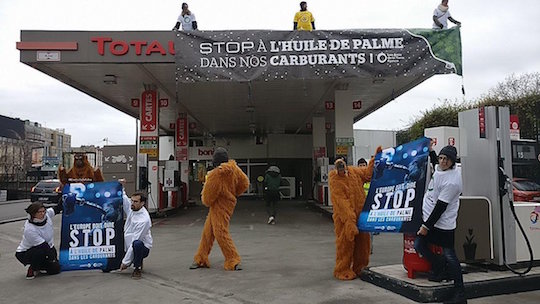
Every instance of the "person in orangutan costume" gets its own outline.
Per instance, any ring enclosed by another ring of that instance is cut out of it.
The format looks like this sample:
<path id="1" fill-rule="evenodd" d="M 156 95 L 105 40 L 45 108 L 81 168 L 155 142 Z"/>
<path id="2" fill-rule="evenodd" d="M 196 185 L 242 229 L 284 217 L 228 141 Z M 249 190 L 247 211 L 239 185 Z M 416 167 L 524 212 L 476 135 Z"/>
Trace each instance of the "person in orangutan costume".
<path id="1" fill-rule="evenodd" d="M 361 274 L 362 269 L 368 265 L 370 253 L 370 235 L 366 232 L 359 232 L 357 226 L 357 222 L 365 202 L 366 197 L 364 192 L 363 183 L 371 181 L 374 163 L 374 158 L 372 158 L 367 167 L 356 167 L 352 166 L 348 167 L 343 159 L 336 160 L 335 165 L 335 169 L 329 173 L 329 184 L 333 209 L 333 219 L 335 228 L 336 240 L 336 264 L 334 270 L 334 277 L 341 280 L 350 280 L 354 279 Z M 382 148 L 378 146 L 376 153 L 382 152 Z"/>
<path id="2" fill-rule="evenodd" d="M 234 210 L 237 201 L 237 197 L 248 189 L 249 185 L 249 180 L 245 173 L 239 168 L 234 160 L 229 160 L 226 148 L 217 147 L 213 156 L 213 162 L 214 168 L 208 174 L 201 193 L 202 203 L 206 206 L 210 208 L 203 229 L 199 246 L 190 269 L 205 268 L 210 268 L 210 263 L 208 257 L 212 248 L 215 238 L 219 245 L 225 258 L 224 267 L 225 270 L 241 270 L 240 261 L 240 257 L 229 233 L 229 222 Z"/>
<path id="3" fill-rule="evenodd" d="M 68 183 L 79 183 L 100 182 L 104 181 L 104 179 L 101 171 L 98 167 L 95 171 L 88 161 L 86 154 L 82 153 L 76 153 L 74 156 L 74 165 L 66 174 L 66 170 L 61 166 L 59 167 L 58 172 L 58 177 L 60 181 L 64 185 Z"/>

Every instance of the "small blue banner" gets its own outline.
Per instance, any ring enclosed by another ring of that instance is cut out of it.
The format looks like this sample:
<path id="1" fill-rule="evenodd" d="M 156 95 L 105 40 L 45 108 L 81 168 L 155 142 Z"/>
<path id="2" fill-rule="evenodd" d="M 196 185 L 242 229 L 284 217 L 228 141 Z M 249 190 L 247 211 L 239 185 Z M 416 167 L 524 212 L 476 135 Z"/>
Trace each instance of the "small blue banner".
<path id="1" fill-rule="evenodd" d="M 123 202 L 122 198 L 123 190 L 122 185 L 117 182 L 98 182 L 85 184 L 79 183 L 66 184 L 63 189 L 63 207 L 60 252 L 60 263 L 62 271 L 73 270 L 101 269 L 107 271 L 119 268 L 124 254 L 123 219 Z"/>
<path id="2" fill-rule="evenodd" d="M 392 148 L 388 148 L 379 153 L 375 157 L 374 171 L 366 201 L 358 221 L 358 227 L 360 231 L 377 232 L 417 232 L 422 222 L 422 203 L 425 190 L 430 138 L 423 138 Z"/>

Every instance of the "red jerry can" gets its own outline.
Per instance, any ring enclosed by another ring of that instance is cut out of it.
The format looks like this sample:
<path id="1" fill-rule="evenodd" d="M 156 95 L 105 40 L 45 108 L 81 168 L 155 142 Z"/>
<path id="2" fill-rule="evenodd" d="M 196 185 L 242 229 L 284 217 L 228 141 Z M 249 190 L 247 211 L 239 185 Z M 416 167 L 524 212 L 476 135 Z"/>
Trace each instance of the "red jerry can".
<path id="1" fill-rule="evenodd" d="M 414 243 L 416 235 L 412 233 L 403 233 L 403 267 L 407 270 L 407 274 L 408 278 L 415 279 L 415 272 L 429 272 L 431 269 L 431 263 L 427 260 L 419 256 L 414 247 Z M 431 245 L 430 247 L 431 251 L 437 254 L 442 254 L 442 248 L 438 246 Z"/>

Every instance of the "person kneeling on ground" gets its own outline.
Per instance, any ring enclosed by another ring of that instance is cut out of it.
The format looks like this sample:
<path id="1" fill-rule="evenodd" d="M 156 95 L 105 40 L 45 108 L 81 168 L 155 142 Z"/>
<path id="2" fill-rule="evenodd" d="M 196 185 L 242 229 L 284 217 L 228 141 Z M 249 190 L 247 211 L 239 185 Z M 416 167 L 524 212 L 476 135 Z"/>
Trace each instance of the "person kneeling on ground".
<path id="1" fill-rule="evenodd" d="M 15 253 L 16 258 L 24 265 L 30 265 L 27 271 L 26 279 L 34 279 L 37 274 L 43 271 L 50 275 L 57 274 L 61 271 L 57 256 L 57 252 L 54 246 L 54 240 L 53 217 L 62 211 L 62 203 L 53 208 L 45 208 L 41 202 L 34 202 L 25 210 L 28 214 L 28 218 L 24 226 L 24 230 L 22 239 Z"/>
<path id="2" fill-rule="evenodd" d="M 133 279 L 140 279 L 142 275 L 143 261 L 144 258 L 148 257 L 153 241 L 150 229 L 152 225 L 150 215 L 144 206 L 147 200 L 145 194 L 138 192 L 131 195 L 131 200 L 124 193 L 123 198 L 123 207 L 126 217 L 126 221 L 124 227 L 124 244 L 126 252 L 120 268 L 121 271 L 126 269 L 133 263 L 134 269 L 132 276 Z"/>

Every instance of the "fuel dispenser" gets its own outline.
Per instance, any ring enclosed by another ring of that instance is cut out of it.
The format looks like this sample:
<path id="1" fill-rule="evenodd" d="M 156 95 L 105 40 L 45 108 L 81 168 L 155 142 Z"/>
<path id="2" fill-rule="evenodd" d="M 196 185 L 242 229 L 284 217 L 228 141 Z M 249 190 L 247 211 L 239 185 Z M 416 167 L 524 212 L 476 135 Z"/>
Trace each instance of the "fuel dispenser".
<path id="1" fill-rule="evenodd" d="M 179 162 L 175 160 L 169 160 L 165 162 L 164 176 L 163 183 L 163 191 L 165 196 L 167 200 L 167 207 L 175 208 L 179 206 L 179 201 L 182 196 L 179 192 L 181 193 L 181 189 L 182 185 L 180 181 L 180 177 Z"/>
<path id="2" fill-rule="evenodd" d="M 136 186 L 136 190 L 139 191 L 147 193 L 148 191 L 149 183 L 150 185 L 148 178 L 148 167 L 147 154 L 143 153 L 139 153 L 138 155 L 137 153 L 137 173 Z M 148 204 L 148 200 L 145 207 L 148 209 L 149 208 Z"/>
<path id="3" fill-rule="evenodd" d="M 522 207 L 540 211 L 540 202 L 532 206 L 515 205 L 512 198 L 512 155 L 511 150 L 509 109 L 504 107 L 485 107 L 477 109 L 472 109 L 459 113 L 460 151 L 463 186 L 455 238 L 455 244 L 456 252 L 461 261 L 470 262 L 485 262 L 502 268 L 506 267 L 518 274 L 523 274 L 529 271 L 532 266 L 534 259 L 532 247 L 534 246 L 537 253 L 536 259 L 540 260 L 540 223 L 533 223 L 528 218 L 518 217 L 515 210 Z M 517 263 L 529 261 L 529 268 L 523 272 L 518 272 L 513 269 Z M 522 225 L 527 225 L 528 230 L 523 229 Z"/>

